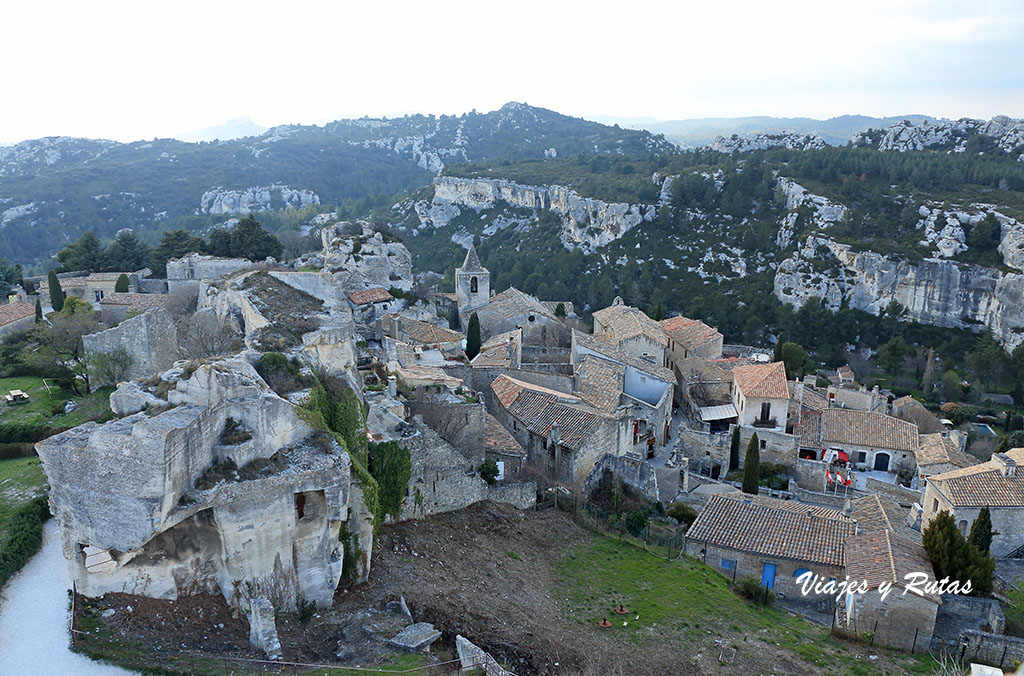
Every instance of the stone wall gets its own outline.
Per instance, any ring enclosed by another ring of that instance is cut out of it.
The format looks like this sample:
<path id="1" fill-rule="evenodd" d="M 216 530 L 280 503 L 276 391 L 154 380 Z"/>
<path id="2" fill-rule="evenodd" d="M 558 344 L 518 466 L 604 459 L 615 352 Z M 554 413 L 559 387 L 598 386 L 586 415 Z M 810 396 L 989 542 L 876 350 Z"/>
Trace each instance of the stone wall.
<path id="1" fill-rule="evenodd" d="M 972 630 L 961 633 L 957 655 L 963 654 L 964 660 L 996 666 L 1005 665 L 1011 667 L 1016 664 L 1024 663 L 1024 639 L 1008 636 Z"/>
<path id="2" fill-rule="evenodd" d="M 245 259 L 223 258 L 193 254 L 184 257 L 168 261 L 166 265 L 168 291 L 172 291 L 182 286 L 198 283 L 203 280 L 217 280 L 224 276 L 253 265 L 251 261 Z"/>
<path id="3" fill-rule="evenodd" d="M 858 634 L 869 632 L 873 634 L 875 644 L 915 652 L 928 651 L 935 627 L 938 604 L 928 599 L 894 588 L 884 601 L 876 589 L 855 597 L 852 616 L 847 619 L 844 629 L 851 630 Z"/>
<path id="4" fill-rule="evenodd" d="M 876 493 L 881 497 L 891 502 L 898 504 L 903 507 L 909 507 L 915 503 L 923 504 L 923 491 L 913 490 L 902 486 L 881 481 L 870 477 L 866 477 L 865 482 L 865 493 L 869 494 Z"/>
<path id="5" fill-rule="evenodd" d="M 587 496 L 600 480 L 605 470 L 609 470 L 626 484 L 633 488 L 652 502 L 656 502 L 660 500 L 656 475 L 653 467 L 647 462 L 616 455 L 605 454 L 596 463 L 582 484 L 581 493 Z"/>
<path id="6" fill-rule="evenodd" d="M 114 327 L 82 338 L 83 346 L 87 357 L 102 353 L 108 353 L 123 346 L 132 357 L 132 363 L 126 374 L 126 379 L 141 379 L 167 369 L 179 358 L 176 327 L 171 315 L 161 308 L 153 308 Z"/>
<path id="7" fill-rule="evenodd" d="M 719 477 L 724 478 L 729 466 L 729 460 L 731 441 L 731 433 L 722 433 L 714 434 L 684 427 L 679 430 L 679 447 L 690 460 L 698 466 L 720 465 L 721 469 Z M 741 444 L 740 453 L 741 462 L 745 450 Z"/>
<path id="8" fill-rule="evenodd" d="M 833 508 L 842 511 L 847 500 L 862 497 L 866 494 L 854 489 L 847 492 L 841 489 L 836 493 L 805 490 L 797 486 L 791 485 L 790 489 L 795 499 L 801 502 L 805 502 Z"/>
<path id="9" fill-rule="evenodd" d="M 484 454 L 485 421 L 486 411 L 483 401 L 472 404 L 457 404 L 428 400 L 410 400 L 404 403 L 410 417 L 417 415 L 421 416 L 423 422 L 459 451 L 471 463 L 476 466 L 483 462 Z"/>
<path id="10" fill-rule="evenodd" d="M 944 594 L 936 622 L 935 637 L 944 640 L 949 644 L 956 643 L 960 635 L 965 631 L 973 630 L 1001 634 L 1005 631 L 1005 617 L 997 600 L 993 598 L 985 598 L 955 594 Z"/>
<path id="11" fill-rule="evenodd" d="M 325 273 L 319 272 L 275 271 L 269 271 L 270 276 L 312 296 L 324 302 L 324 310 L 331 313 L 340 312 L 347 312 L 349 308 L 346 296 L 343 289 L 338 285 L 333 277 Z"/>
<path id="12" fill-rule="evenodd" d="M 31 314 L 23 318 L 0 327 L 0 341 L 14 335 L 24 333 L 34 327 L 35 323 L 35 315 Z"/>
<path id="13" fill-rule="evenodd" d="M 760 450 L 760 462 L 767 462 L 784 465 L 790 468 L 796 462 L 799 437 L 784 432 L 766 428 L 756 428 L 748 426 L 740 426 L 740 466 L 742 467 L 744 460 L 747 446 L 751 437 L 756 433 L 760 442 L 765 442 Z"/>
<path id="14" fill-rule="evenodd" d="M 793 490 L 795 484 L 804 490 L 818 492 L 822 491 L 825 485 L 825 475 L 827 467 L 827 463 L 821 461 L 798 458 L 795 463 L 791 466 L 789 471 L 791 479 L 790 489 Z"/>

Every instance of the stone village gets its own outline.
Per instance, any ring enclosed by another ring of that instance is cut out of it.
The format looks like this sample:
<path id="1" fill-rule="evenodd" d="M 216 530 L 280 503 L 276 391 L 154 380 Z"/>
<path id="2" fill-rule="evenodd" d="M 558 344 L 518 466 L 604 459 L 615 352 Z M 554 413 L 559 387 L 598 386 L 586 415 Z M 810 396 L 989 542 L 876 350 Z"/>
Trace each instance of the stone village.
<path id="1" fill-rule="evenodd" d="M 682 549 L 731 581 L 752 576 L 790 608 L 838 628 L 873 627 L 874 643 L 912 651 L 938 643 L 981 645 L 1024 659 L 1024 642 L 1002 636 L 1003 619 L 996 600 L 937 593 L 833 596 L 800 592 L 802 574 L 905 591 L 909 574 L 932 571 L 920 534 L 939 513 L 948 512 L 965 535 L 984 506 L 991 512 L 998 581 L 1024 554 L 1024 449 L 1012 449 L 981 463 L 964 452 L 966 436 L 953 429 L 922 433 L 915 401 L 858 386 L 849 367 L 839 368 L 826 386 L 813 376 L 793 380 L 767 350 L 726 344 L 716 328 L 679 315 L 657 321 L 619 299 L 594 313 L 590 333 L 569 298 L 539 299 L 513 288 L 496 293 L 472 243 L 454 277 L 454 292 L 440 290 L 435 278 L 413 274 L 410 252 L 364 223 L 337 222 L 321 229 L 322 249 L 286 266 L 194 254 L 168 263 L 166 282 L 136 271 L 127 294 L 112 287 L 119 274 L 64 275 L 63 288 L 97 305 L 108 328 L 83 340 L 92 355 L 124 348 L 132 358 L 127 377 L 109 397 L 113 420 L 82 425 L 37 443 L 71 578 L 84 598 L 115 592 L 172 600 L 202 592 L 218 594 L 249 621 L 251 644 L 273 659 L 281 656 L 274 610 L 329 606 L 341 579 L 365 582 L 374 563 L 374 524 L 408 521 L 490 500 L 527 510 L 546 494 L 585 496 L 608 474 L 653 503 L 685 503 L 698 511 Z M 176 294 L 194 294 L 197 313 L 230 325 L 238 348 L 197 358 L 184 353 L 168 307 Z M 408 449 L 408 479 L 396 503 L 383 512 L 380 489 L 367 472 L 366 445 Z M 366 425 L 346 440 L 307 407 L 326 379 L 356 399 Z M 745 494 L 728 474 L 744 467 L 734 453 L 733 435 L 785 475 L 782 486 Z M 11 333 L 31 327 L 32 305 L 19 301 L 0 308 L 1 332 Z M 460 636 L 460 656 L 504 674 L 481 650 Z M 283 385 L 267 373 L 280 354 L 295 376 Z M 408 620 L 421 648 L 440 634 Z M 478 329 L 480 344 L 471 357 L 468 334 Z"/>

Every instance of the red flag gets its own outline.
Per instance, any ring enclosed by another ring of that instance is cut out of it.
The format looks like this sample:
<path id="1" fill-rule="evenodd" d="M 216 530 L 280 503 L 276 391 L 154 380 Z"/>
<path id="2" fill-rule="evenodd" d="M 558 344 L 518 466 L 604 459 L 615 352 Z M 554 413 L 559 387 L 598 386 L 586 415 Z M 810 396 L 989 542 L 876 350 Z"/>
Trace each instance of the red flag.
<path id="1" fill-rule="evenodd" d="M 848 462 L 848 455 L 845 451 L 841 450 L 837 450 L 837 452 L 838 460 L 844 462 Z"/>
<path id="2" fill-rule="evenodd" d="M 826 479 L 828 482 L 832 482 L 834 480 L 833 479 L 829 470 L 827 468 L 826 470 Z"/>

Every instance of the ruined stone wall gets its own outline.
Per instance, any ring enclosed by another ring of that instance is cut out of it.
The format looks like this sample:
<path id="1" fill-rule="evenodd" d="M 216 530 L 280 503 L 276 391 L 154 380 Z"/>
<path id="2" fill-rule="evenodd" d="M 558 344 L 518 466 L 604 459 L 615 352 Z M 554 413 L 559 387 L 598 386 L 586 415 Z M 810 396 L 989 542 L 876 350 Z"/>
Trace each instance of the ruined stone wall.
<path id="1" fill-rule="evenodd" d="M 405 404 L 410 416 L 419 415 L 427 425 L 453 446 L 472 464 L 477 467 L 483 462 L 484 456 L 485 419 L 486 411 L 483 401 L 472 404 L 456 404 L 427 400 L 410 400 Z"/>
<path id="2" fill-rule="evenodd" d="M 1024 639 L 974 630 L 963 631 L 960 637 L 960 650 L 957 650 L 957 655 L 963 654 L 965 660 L 996 666 L 1001 664 L 1009 667 L 1015 664 L 1024 663 Z"/>
<path id="3" fill-rule="evenodd" d="M 138 379 L 145 378 L 170 367 L 179 357 L 176 328 L 175 324 L 169 313 L 161 308 L 153 308 L 110 329 L 82 337 L 83 346 L 87 357 L 102 353 L 108 353 L 123 346 L 131 356 L 132 362 L 126 374 L 126 379 Z"/>
<path id="4" fill-rule="evenodd" d="M 760 449 L 760 463 L 768 462 L 785 465 L 789 467 L 793 466 L 797 459 L 797 450 L 800 437 L 771 429 L 740 426 L 740 468 L 743 464 L 747 446 L 751 437 L 756 433 L 760 442 L 765 442 L 765 446 Z"/>
<path id="5" fill-rule="evenodd" d="M 855 597 L 852 616 L 848 621 L 848 629 L 854 630 L 858 633 L 872 632 L 876 644 L 914 652 L 928 649 L 935 628 L 938 605 L 934 602 L 911 593 L 904 594 L 902 589 L 894 587 L 884 602 L 876 589 Z"/>
<path id="6" fill-rule="evenodd" d="M 168 261 L 166 265 L 168 292 L 189 284 L 194 284 L 203 280 L 217 280 L 224 276 L 253 265 L 251 261 L 245 259 L 223 258 L 193 254 L 184 257 Z"/>
<path id="7" fill-rule="evenodd" d="M 605 454 L 597 462 L 581 486 L 581 494 L 588 495 L 600 480 L 605 470 L 609 470 L 623 481 L 653 502 L 660 500 L 656 475 L 654 470 L 649 463 L 628 458 L 624 456 Z"/>
<path id="8" fill-rule="evenodd" d="M 679 447 L 692 462 L 712 466 L 716 464 L 721 466 L 721 475 L 722 479 L 728 470 L 731 440 L 731 433 L 720 433 L 714 434 L 684 427 L 679 429 Z M 741 460 L 744 453 L 744 448 L 741 444 L 740 452 Z"/>
<path id="9" fill-rule="evenodd" d="M 277 271 L 269 271 L 270 276 L 286 284 L 324 302 L 324 309 L 332 313 L 340 312 L 344 313 L 349 310 L 347 299 L 343 290 L 332 276 L 321 272 Z"/>

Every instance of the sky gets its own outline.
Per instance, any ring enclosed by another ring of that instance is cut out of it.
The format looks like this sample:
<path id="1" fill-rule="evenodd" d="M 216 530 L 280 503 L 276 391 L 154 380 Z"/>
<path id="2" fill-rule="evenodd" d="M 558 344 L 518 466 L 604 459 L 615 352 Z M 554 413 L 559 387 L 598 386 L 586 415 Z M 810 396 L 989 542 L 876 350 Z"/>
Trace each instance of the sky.
<path id="1" fill-rule="evenodd" d="M 177 1 L 173 2 L 58 2 L 6 2 L 0 44 L 0 143 L 54 135 L 97 137 L 125 141 L 170 136 L 246 115 L 259 124 L 320 123 L 345 117 L 489 111 L 513 99 L 576 116 L 646 117 L 661 120 L 758 115 L 828 117 L 844 114 L 888 115 L 925 114 L 940 117 L 1024 116 L 1024 3 L 1018 0 L 813 2 L 776 0 L 574 2 L 519 0 L 515 2 L 350 2 Z"/>

